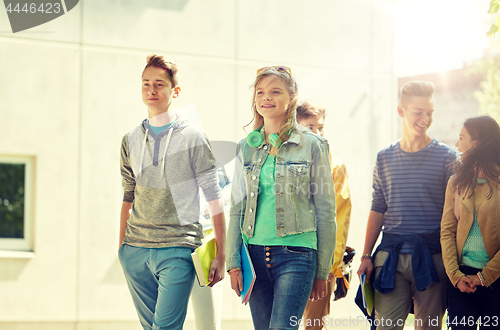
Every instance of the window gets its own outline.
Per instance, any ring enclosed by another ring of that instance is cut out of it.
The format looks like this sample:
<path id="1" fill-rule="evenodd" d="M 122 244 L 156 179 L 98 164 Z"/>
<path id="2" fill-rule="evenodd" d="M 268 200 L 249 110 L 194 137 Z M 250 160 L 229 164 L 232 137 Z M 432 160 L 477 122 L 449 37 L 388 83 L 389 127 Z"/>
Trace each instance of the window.
<path id="1" fill-rule="evenodd" d="M 8 157 L 0 156 L 0 250 L 32 251 L 32 209 L 33 205 L 32 201 L 33 169 L 33 158 L 29 157 Z"/>

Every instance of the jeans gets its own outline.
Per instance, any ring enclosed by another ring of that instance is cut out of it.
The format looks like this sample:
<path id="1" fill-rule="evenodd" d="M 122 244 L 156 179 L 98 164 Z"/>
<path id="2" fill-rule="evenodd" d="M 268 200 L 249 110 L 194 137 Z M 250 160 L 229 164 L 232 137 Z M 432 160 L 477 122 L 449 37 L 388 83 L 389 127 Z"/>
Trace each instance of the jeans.
<path id="1" fill-rule="evenodd" d="M 306 247 L 249 245 L 249 251 L 256 275 L 256 281 L 249 302 L 255 330 L 282 329 L 297 329 L 312 289 L 315 277 L 317 261 L 317 251 Z"/>
<path id="2" fill-rule="evenodd" d="M 450 283 L 448 285 L 448 315 L 447 324 L 452 330 L 459 329 L 477 329 L 478 324 L 481 329 L 500 329 L 500 280 L 497 279 L 490 287 L 485 287 L 479 286 L 474 293 L 464 293 Z M 471 276 L 475 276 L 480 269 L 464 266 L 460 266 L 460 270 L 465 274 Z"/>
<path id="3" fill-rule="evenodd" d="M 119 251 L 119 259 L 123 269 L 130 292 L 142 326 L 146 330 L 167 329 L 171 330 L 182 329 L 186 315 L 188 302 L 192 288 L 195 274 L 191 256 L 193 249 L 184 247 L 154 248 L 142 248 L 123 244 Z"/>

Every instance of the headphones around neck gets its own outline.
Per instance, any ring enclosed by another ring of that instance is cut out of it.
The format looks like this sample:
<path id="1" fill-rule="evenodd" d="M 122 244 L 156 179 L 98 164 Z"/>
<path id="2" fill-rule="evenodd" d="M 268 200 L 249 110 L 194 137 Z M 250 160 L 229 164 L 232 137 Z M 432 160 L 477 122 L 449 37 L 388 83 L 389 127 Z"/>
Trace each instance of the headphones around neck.
<path id="1" fill-rule="evenodd" d="M 248 134 L 247 139 L 247 143 L 250 147 L 255 148 L 259 147 L 263 142 L 263 137 L 261 133 L 260 134 L 260 129 L 257 129 Z"/>
<path id="2" fill-rule="evenodd" d="M 263 137 L 261 133 L 262 127 L 255 130 L 248 134 L 247 139 L 247 144 L 251 147 L 256 148 L 260 146 L 263 142 Z M 275 133 L 271 133 L 268 138 L 271 144 L 277 148 L 279 148 L 281 144 L 281 140 L 276 146 L 276 142 L 278 139 L 279 135 Z M 292 131 L 292 127 L 287 134 L 290 135 Z"/>

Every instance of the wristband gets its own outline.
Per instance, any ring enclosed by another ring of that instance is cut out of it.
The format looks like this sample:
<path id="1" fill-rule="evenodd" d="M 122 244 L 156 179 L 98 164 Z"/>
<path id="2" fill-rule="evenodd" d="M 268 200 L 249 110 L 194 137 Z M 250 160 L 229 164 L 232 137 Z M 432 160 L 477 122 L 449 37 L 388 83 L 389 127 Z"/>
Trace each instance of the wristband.
<path id="1" fill-rule="evenodd" d="M 233 268 L 227 271 L 229 275 L 230 274 L 236 272 L 238 272 L 242 269 L 240 268 Z"/>
<path id="2" fill-rule="evenodd" d="M 481 272 L 478 272 L 477 275 L 482 286 L 485 286 L 485 281 L 483 276 Z"/>
<path id="3" fill-rule="evenodd" d="M 371 259 L 371 255 L 369 254 L 365 254 L 361 256 L 361 260 L 366 259 Z"/>

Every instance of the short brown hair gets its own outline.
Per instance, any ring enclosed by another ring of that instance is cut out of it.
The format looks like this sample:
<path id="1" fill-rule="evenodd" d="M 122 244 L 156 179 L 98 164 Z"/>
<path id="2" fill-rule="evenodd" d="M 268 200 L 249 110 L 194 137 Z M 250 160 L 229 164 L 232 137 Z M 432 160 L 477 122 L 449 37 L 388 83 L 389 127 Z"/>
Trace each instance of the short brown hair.
<path id="1" fill-rule="evenodd" d="M 409 103 L 412 97 L 416 96 L 419 97 L 432 97 L 436 88 L 432 82 L 416 81 L 411 81 L 402 86 L 400 93 L 400 101 L 399 106 L 406 107 Z"/>
<path id="2" fill-rule="evenodd" d="M 161 55 L 152 54 L 147 56 L 147 64 L 143 71 L 143 74 L 146 68 L 151 67 L 155 67 L 163 69 L 167 72 L 169 80 L 170 80 L 172 87 L 178 86 L 178 66 L 175 60 L 172 58 Z"/>
<path id="3" fill-rule="evenodd" d="M 319 116 L 324 118 L 326 115 L 325 109 L 314 102 L 309 100 L 303 100 L 301 101 L 300 101 L 297 107 L 296 112 L 297 121 L 302 121 L 300 120 L 306 119 L 312 116 Z"/>

